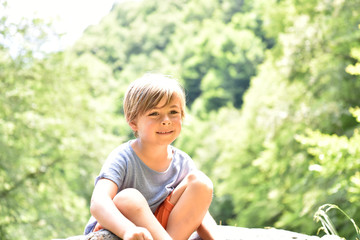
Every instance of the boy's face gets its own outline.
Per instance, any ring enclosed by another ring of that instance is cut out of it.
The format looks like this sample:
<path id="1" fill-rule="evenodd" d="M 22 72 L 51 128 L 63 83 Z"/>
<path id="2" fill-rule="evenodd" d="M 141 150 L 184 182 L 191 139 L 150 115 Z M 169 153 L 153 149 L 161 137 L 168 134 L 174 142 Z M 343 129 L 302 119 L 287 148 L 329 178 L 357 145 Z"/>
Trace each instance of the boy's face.
<path id="1" fill-rule="evenodd" d="M 178 96 L 174 94 L 170 102 L 166 106 L 166 99 L 163 98 L 155 108 L 151 109 L 143 114 L 138 116 L 134 121 L 129 124 L 133 131 L 136 131 L 138 134 L 138 138 L 144 143 L 160 145 L 168 145 L 172 143 L 179 135 L 181 131 L 182 122 L 181 109 L 181 102 Z"/>

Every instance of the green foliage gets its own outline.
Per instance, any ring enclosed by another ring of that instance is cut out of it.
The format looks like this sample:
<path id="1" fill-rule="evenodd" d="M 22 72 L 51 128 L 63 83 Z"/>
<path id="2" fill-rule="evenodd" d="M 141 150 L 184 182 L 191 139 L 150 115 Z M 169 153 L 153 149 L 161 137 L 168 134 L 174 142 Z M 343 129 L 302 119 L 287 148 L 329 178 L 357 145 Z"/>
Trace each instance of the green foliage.
<path id="1" fill-rule="evenodd" d="M 221 192 L 232 195 L 237 216 L 233 223 L 243 226 L 255 227 L 272 226 L 309 233 L 316 233 L 316 227 L 311 221 L 311 217 L 319 205 L 329 202 L 337 204 L 350 213 L 358 212 L 359 206 L 354 200 L 359 198 L 349 191 L 351 178 L 355 183 L 358 175 L 358 134 L 353 131 L 358 124 L 347 110 L 360 104 L 358 96 L 359 86 L 358 78 L 347 74 L 344 70 L 350 62 L 349 57 L 352 47 L 356 46 L 359 33 L 356 29 L 358 12 L 353 11 L 353 2 L 312 2 L 316 7 L 316 12 L 306 4 L 288 1 L 282 1 L 273 5 L 272 11 L 278 10 L 288 12 L 284 20 L 272 19 L 272 24 L 281 26 L 268 35 L 276 38 L 277 44 L 268 54 L 266 60 L 259 69 L 258 75 L 252 79 L 251 86 L 245 96 L 242 114 L 237 127 L 233 129 L 233 135 L 227 135 L 227 142 L 223 148 L 216 167 L 222 169 L 219 187 Z M 349 227 L 339 220 L 342 233 L 350 232 Z M 304 142 L 302 136 L 307 133 L 312 145 Z M 322 156 L 322 163 L 316 162 L 317 156 Z M 268 21 L 268 15 L 264 15 L 264 23 Z M 351 135 L 351 142 L 356 146 L 351 145 L 348 139 Z M 333 139 L 332 144 L 323 145 L 328 142 Z M 354 213 L 354 219 L 358 219 L 358 215 Z M 236 193 L 233 189 L 242 189 Z"/>
<path id="2" fill-rule="evenodd" d="M 142 73 L 150 71 L 157 71 L 178 76 L 183 80 L 187 93 L 189 106 L 197 99 L 199 108 L 209 111 L 216 110 L 231 103 L 238 108 L 242 105 L 242 96 L 249 85 L 250 78 L 256 74 L 256 66 L 263 61 L 265 45 L 261 42 L 262 36 L 257 36 L 250 30 L 260 28 L 256 17 L 241 13 L 249 7 L 242 3 L 237 5 L 238 1 L 225 1 L 221 3 L 217 1 L 172 1 L 160 2 L 156 0 L 142 2 L 118 4 L 113 10 L 99 25 L 88 29 L 81 40 L 74 47 L 74 51 L 79 55 L 86 53 L 92 54 L 112 66 L 116 78 L 128 82 L 137 77 Z M 245 23 L 240 24 L 243 18 Z M 241 12 L 235 10 L 241 8 Z M 99 36 L 98 32 L 104 33 Z"/>
<path id="3" fill-rule="evenodd" d="M 309 154 L 314 157 L 310 163 L 308 169 L 316 174 L 316 179 L 312 180 L 318 183 L 318 192 L 321 190 L 326 197 L 330 201 L 335 204 L 340 205 L 342 209 L 345 209 L 353 215 L 355 219 L 359 219 L 359 207 L 358 200 L 360 196 L 359 187 L 360 187 L 359 174 L 358 170 L 360 165 L 359 143 L 360 137 L 359 132 L 359 128 L 356 128 L 351 137 L 323 134 L 317 131 L 307 131 L 306 135 L 301 136 L 297 136 L 297 140 L 306 147 Z M 350 233 L 350 226 L 345 224 L 343 219 L 337 217 L 334 220 L 335 227 L 339 228 L 340 236 L 346 236 L 352 239 L 353 237 Z"/>
<path id="4" fill-rule="evenodd" d="M 109 143 L 120 140 L 111 131 L 115 118 L 108 109 L 101 107 L 108 92 L 98 81 L 98 77 L 89 71 L 76 60 L 73 55 L 66 53 L 47 54 L 39 51 L 43 41 L 39 36 L 47 37 L 46 33 L 38 34 L 34 42 L 27 42 L 35 36 L 31 33 L 35 28 L 41 31 L 44 26 L 41 22 L 35 21 L 26 22 L 17 29 L 17 25 L 8 23 L 5 16 L 1 24 L 3 35 L 0 50 L 0 153 L 0 239 L 29 239 L 35 236 L 39 239 L 62 237 L 79 234 L 83 229 L 89 215 L 88 207 L 95 171 L 100 165 L 99 160 L 103 159 L 112 147 Z M 16 37 L 23 37 L 16 52 L 10 55 L 11 46 L 7 44 L 14 36 L 13 31 Z M 97 69 L 103 73 L 97 75 L 105 74 L 105 70 Z"/>

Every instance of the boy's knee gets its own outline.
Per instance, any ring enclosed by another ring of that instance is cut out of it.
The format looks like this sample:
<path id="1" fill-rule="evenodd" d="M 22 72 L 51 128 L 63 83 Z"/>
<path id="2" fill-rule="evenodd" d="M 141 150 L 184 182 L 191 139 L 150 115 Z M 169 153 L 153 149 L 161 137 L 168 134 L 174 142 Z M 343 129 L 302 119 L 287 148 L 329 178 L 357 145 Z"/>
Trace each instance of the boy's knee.
<path id="1" fill-rule="evenodd" d="M 147 207 L 147 202 L 143 195 L 137 190 L 132 188 L 128 188 L 121 191 L 115 196 L 113 200 L 116 206 L 122 213 L 126 215 L 128 213 L 130 214 L 135 213 L 142 210 L 146 205 Z"/>
<path id="2" fill-rule="evenodd" d="M 208 177 L 203 173 L 200 171 L 192 171 L 187 177 L 190 185 L 194 186 L 192 187 L 200 188 L 198 189 L 208 193 L 212 196 L 213 190 L 213 184 L 209 177 Z"/>

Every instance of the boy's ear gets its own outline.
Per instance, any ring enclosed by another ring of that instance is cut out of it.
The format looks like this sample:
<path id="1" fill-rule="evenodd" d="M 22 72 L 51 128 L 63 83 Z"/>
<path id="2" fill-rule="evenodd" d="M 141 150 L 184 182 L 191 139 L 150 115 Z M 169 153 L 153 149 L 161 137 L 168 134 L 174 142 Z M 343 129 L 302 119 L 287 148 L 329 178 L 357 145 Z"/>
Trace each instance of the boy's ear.
<path id="1" fill-rule="evenodd" d="M 131 128 L 134 132 L 137 131 L 137 126 L 136 121 L 132 121 L 128 123 Z"/>

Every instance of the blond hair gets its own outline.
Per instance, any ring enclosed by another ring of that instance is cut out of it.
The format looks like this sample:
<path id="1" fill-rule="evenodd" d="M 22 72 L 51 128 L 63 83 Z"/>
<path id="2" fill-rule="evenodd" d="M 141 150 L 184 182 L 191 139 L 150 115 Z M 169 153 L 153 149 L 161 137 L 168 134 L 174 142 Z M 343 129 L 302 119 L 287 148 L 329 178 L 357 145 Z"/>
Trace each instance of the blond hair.
<path id="1" fill-rule="evenodd" d="M 169 76 L 158 74 L 149 73 L 131 83 L 127 90 L 125 94 L 123 105 L 124 112 L 125 116 L 127 122 L 130 123 L 136 119 L 140 115 L 156 107 L 164 97 L 166 100 L 166 105 L 170 102 L 175 94 L 180 99 L 181 105 L 181 117 L 184 118 L 185 114 L 185 106 L 186 102 L 184 90 L 177 80 Z"/>

